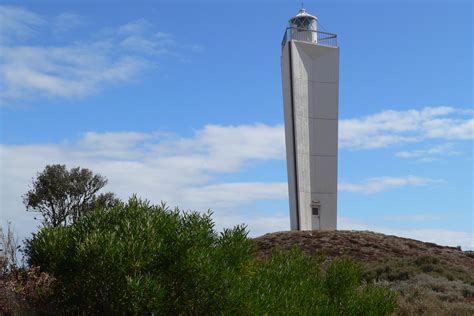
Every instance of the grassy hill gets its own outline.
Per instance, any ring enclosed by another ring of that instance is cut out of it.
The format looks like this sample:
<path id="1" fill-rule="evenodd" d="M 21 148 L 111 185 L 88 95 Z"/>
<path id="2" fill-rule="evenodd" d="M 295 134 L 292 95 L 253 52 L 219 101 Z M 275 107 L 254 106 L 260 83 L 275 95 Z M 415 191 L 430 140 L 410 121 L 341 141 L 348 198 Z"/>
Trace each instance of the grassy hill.
<path id="1" fill-rule="evenodd" d="M 364 279 L 384 284 L 399 293 L 399 306 L 398 315 L 474 315 L 474 258 L 472 254 L 453 247 L 445 247 L 415 240 L 365 231 L 324 231 L 320 232 L 308 231 L 270 233 L 254 239 L 257 245 L 259 256 L 264 259 L 268 258 L 274 248 L 290 249 L 296 246 L 309 255 L 320 255 L 332 258 L 343 256 L 349 256 L 359 262 L 363 268 Z"/>

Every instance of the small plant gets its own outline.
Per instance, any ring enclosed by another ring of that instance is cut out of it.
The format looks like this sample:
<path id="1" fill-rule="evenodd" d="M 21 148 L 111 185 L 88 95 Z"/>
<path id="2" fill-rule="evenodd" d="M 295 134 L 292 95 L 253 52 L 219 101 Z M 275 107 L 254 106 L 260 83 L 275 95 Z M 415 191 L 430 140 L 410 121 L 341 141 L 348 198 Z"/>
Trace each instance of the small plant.
<path id="1" fill-rule="evenodd" d="M 414 262 L 416 265 L 421 266 L 429 264 L 436 265 L 440 263 L 440 262 L 439 258 L 431 256 L 421 256 L 417 258 L 416 258 Z"/>
<path id="2" fill-rule="evenodd" d="M 19 266 L 18 257 L 18 252 L 20 248 L 18 244 L 18 239 L 15 235 L 12 225 L 9 222 L 6 229 L 0 228 L 0 315 L 9 314 L 14 314 L 34 308 L 42 311 L 48 296 L 53 292 L 52 288 L 54 284 L 54 278 L 44 272 L 40 272 L 38 267 L 23 268 Z"/>
<path id="3" fill-rule="evenodd" d="M 464 251 L 464 254 L 469 257 L 472 258 L 474 258 L 474 251 Z"/>
<path id="4" fill-rule="evenodd" d="M 1 225 L 0 228 L 0 277 L 10 272 L 10 271 L 18 266 L 18 252 L 20 248 L 18 243 L 18 239 L 15 235 L 11 222 L 8 222 L 6 230 L 5 231 Z"/>

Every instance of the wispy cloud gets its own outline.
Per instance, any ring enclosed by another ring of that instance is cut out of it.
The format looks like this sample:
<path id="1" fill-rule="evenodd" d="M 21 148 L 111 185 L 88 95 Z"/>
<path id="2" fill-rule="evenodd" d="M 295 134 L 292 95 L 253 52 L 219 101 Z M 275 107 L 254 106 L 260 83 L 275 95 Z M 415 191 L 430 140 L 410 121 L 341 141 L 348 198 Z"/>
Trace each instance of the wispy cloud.
<path id="1" fill-rule="evenodd" d="M 148 61 L 136 56 L 118 55 L 114 56 L 112 52 L 114 46 L 106 42 L 97 42 L 88 44 L 76 44 L 66 47 L 3 47 L 2 62 L 0 66 L 0 74 L 5 85 L 1 97 L 7 100 L 45 96 L 62 97 L 78 97 L 87 95 L 97 91 L 106 84 L 128 80 L 146 67 Z"/>
<path id="2" fill-rule="evenodd" d="M 128 23 L 119 27 L 116 29 L 109 29 L 112 35 L 118 38 L 119 46 L 128 50 L 149 55 L 173 54 L 172 50 L 177 49 L 177 43 L 172 34 L 159 31 L 157 31 L 153 24 L 143 18 Z"/>
<path id="3" fill-rule="evenodd" d="M 339 144 L 340 148 L 365 149 L 382 148 L 405 143 L 411 143 L 431 139 L 460 140 L 474 140 L 474 120 L 471 113 L 451 107 L 428 107 L 421 110 L 417 110 L 413 109 L 404 111 L 399 111 L 389 110 L 360 118 L 346 119 L 340 120 L 340 133 Z"/>
<path id="4" fill-rule="evenodd" d="M 438 156 L 439 157 L 446 156 L 451 156 L 460 155 L 461 153 L 460 151 L 456 150 L 454 144 L 448 143 L 424 149 L 405 151 L 400 151 L 395 154 L 396 157 L 403 158 L 415 158 L 423 162 L 436 160 Z"/>
<path id="5" fill-rule="evenodd" d="M 127 23 L 117 28 L 117 33 L 127 35 L 132 35 L 148 33 L 154 29 L 154 25 L 150 22 L 143 18 L 141 18 Z"/>
<path id="6" fill-rule="evenodd" d="M 435 180 L 428 178 L 421 177 L 410 175 L 406 176 L 394 177 L 378 177 L 370 178 L 361 182 L 355 183 L 345 182 L 339 183 L 338 189 L 345 192 L 358 193 L 371 194 L 376 193 L 387 190 L 401 187 L 406 186 L 422 186 L 427 185 L 433 183 L 439 183 L 441 180 Z"/>
<path id="7" fill-rule="evenodd" d="M 68 43 L 53 46 L 48 43 L 42 43 L 37 45 L 21 44 L 21 39 L 28 37 L 37 37 L 40 32 L 52 27 L 54 34 L 58 34 L 83 23 L 84 18 L 72 13 L 67 13 L 48 19 L 25 9 L 14 7 L 0 7 L 1 34 L 0 77 L 2 88 L 0 92 L 1 104 L 6 105 L 20 99 L 29 99 L 41 97 L 61 97 L 66 98 L 86 96 L 101 90 L 108 85 L 133 79 L 146 70 L 155 69 L 158 63 L 158 57 L 164 54 L 176 56 L 179 61 L 184 53 L 194 51 L 185 44 L 178 45 L 171 34 L 161 32 L 150 22 L 143 18 L 126 24 L 108 28 L 85 37 L 86 39 L 79 41 L 73 39 Z"/>
<path id="8" fill-rule="evenodd" d="M 11 41 L 11 40 L 18 39 L 22 40 L 30 37 L 38 33 L 39 28 L 47 22 L 39 15 L 22 8 L 10 6 L 0 6 L 0 44 L 4 44 Z"/>
<path id="9" fill-rule="evenodd" d="M 80 15 L 72 13 L 62 13 L 53 18 L 52 24 L 53 33 L 59 36 L 63 35 L 71 30 L 85 25 L 87 19 Z"/>

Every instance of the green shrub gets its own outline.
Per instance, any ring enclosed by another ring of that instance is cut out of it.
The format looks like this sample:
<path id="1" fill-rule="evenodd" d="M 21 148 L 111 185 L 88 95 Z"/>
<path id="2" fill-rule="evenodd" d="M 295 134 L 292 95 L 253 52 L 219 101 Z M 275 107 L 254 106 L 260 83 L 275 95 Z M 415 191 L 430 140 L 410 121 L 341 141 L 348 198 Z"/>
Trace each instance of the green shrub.
<path id="1" fill-rule="evenodd" d="M 365 315 L 388 315 L 394 310 L 396 298 L 389 290 L 376 286 L 363 284 L 359 267 L 348 258 L 337 259 L 327 265 L 322 259 L 307 256 L 296 249 L 289 252 L 277 251 L 267 261 L 257 260 L 253 242 L 248 238 L 246 228 L 240 225 L 217 234 L 210 214 L 188 213 L 168 209 L 165 205 L 155 206 L 133 197 L 127 204 L 122 204 L 106 211 L 99 211 L 86 215 L 70 226 L 44 227 L 27 242 L 26 253 L 29 264 L 39 266 L 57 279 L 56 292 L 51 297 L 51 307 L 62 313 L 99 314 L 232 314 Z"/>
<path id="2" fill-rule="evenodd" d="M 213 229 L 214 225 L 209 214 L 185 213 L 168 209 L 165 205 L 154 206 L 133 197 L 128 203 L 107 211 L 99 211 L 84 217 L 71 226 L 42 228 L 27 244 L 26 251 L 29 264 L 40 266 L 42 270 L 52 273 L 61 283 L 63 290 L 55 297 L 56 303 L 68 312 L 103 313 L 131 313 L 140 314 L 155 310 L 170 314 L 216 312 L 222 310 L 222 306 L 229 304 L 228 288 L 235 278 L 253 257 L 253 245 L 247 237 L 247 233 L 243 227 L 238 226 L 219 235 Z"/>
<path id="3" fill-rule="evenodd" d="M 298 248 L 291 251 L 275 251 L 268 261 L 261 261 L 256 265 L 253 277 L 239 287 L 239 291 L 244 291 L 247 295 L 241 295 L 241 300 L 246 303 L 246 314 L 307 315 L 388 315 L 394 311 L 396 304 L 396 296 L 394 292 L 379 286 L 362 284 L 360 268 L 349 258 L 344 257 L 333 260 L 327 268 L 323 268 L 327 263 L 322 258 L 306 256 Z"/>

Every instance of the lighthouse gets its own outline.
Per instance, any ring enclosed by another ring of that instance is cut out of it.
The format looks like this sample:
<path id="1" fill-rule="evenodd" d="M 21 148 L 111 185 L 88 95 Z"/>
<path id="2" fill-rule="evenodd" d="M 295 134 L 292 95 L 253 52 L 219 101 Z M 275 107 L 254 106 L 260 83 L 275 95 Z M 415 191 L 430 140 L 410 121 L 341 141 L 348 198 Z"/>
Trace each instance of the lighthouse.
<path id="1" fill-rule="evenodd" d="M 301 9 L 298 14 L 290 19 L 284 35 L 281 47 L 281 65 L 284 105 L 285 134 L 291 230 L 337 230 L 337 177 L 338 131 L 339 52 L 336 34 L 318 31 L 318 18 Z"/>

